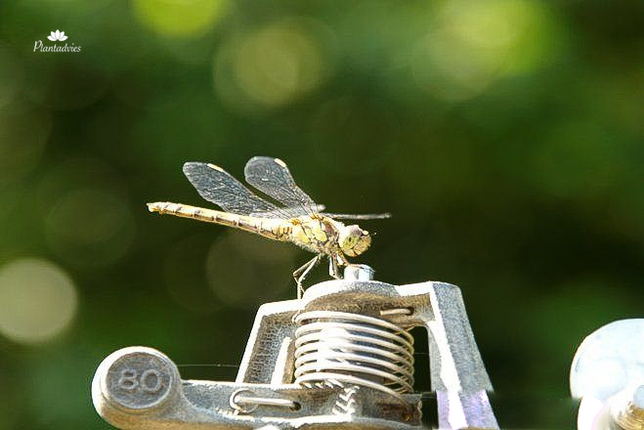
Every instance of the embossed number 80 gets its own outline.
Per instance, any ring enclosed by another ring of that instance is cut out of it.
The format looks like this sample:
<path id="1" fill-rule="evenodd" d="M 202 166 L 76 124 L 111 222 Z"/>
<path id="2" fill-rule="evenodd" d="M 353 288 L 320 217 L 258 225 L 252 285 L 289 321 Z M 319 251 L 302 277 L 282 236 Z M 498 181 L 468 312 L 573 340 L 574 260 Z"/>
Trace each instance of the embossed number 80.
<path id="1" fill-rule="evenodd" d="M 117 383 L 122 390 L 133 391 L 140 387 L 143 392 L 150 393 L 157 393 L 162 387 L 162 373 L 155 369 L 149 369 L 141 373 L 139 378 L 139 371 L 132 369 L 123 369 L 121 375 Z M 153 380 L 153 385 L 149 383 Z"/>

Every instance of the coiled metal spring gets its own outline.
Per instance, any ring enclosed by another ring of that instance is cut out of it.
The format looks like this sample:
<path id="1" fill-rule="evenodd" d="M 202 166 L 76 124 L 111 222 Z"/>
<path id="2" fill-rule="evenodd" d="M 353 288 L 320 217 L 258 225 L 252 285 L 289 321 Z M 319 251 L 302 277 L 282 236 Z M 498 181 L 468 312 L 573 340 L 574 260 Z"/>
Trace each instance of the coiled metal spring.
<path id="1" fill-rule="evenodd" d="M 313 311 L 300 314 L 294 320 L 301 325 L 296 331 L 295 352 L 295 383 L 307 386 L 329 385 L 342 386 L 349 384 L 373 388 L 390 394 L 398 398 L 402 398 L 401 394 L 413 391 L 414 354 L 413 345 L 413 338 L 408 332 L 397 325 L 383 319 L 358 314 L 328 311 Z"/>

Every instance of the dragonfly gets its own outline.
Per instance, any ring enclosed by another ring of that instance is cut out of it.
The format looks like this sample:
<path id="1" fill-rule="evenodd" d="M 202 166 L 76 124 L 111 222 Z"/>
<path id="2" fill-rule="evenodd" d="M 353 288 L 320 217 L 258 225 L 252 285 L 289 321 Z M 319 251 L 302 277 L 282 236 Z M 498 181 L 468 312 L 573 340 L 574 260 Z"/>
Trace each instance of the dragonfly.
<path id="1" fill-rule="evenodd" d="M 374 214 L 343 214 L 322 212 L 325 206 L 314 202 L 295 182 L 286 164 L 280 159 L 256 155 L 247 162 L 244 170 L 245 182 L 280 204 L 275 204 L 259 196 L 219 166 L 201 162 L 186 162 L 183 167 L 184 174 L 203 199 L 215 204 L 223 210 L 217 210 L 169 202 L 156 202 L 147 204 L 149 211 L 218 224 L 254 233 L 269 239 L 292 243 L 316 255 L 311 260 L 293 272 L 299 299 L 303 293 L 303 283 L 310 271 L 326 256 L 329 260 L 329 275 L 340 280 L 340 267 L 350 265 L 347 257 L 355 257 L 361 255 L 370 247 L 372 239 L 370 233 L 355 224 L 346 225 L 338 220 L 361 220 L 390 218 L 390 213 Z"/>

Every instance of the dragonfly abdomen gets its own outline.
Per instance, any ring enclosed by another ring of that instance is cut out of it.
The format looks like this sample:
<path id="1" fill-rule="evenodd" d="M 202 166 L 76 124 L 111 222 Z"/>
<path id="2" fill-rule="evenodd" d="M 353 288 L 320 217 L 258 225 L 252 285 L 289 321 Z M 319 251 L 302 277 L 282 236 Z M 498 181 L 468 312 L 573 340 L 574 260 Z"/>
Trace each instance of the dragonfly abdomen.
<path id="1" fill-rule="evenodd" d="M 258 234 L 271 239 L 283 241 L 288 239 L 283 233 L 280 224 L 271 219 L 246 216 L 187 205 L 169 202 L 156 202 L 148 204 L 148 209 L 152 212 L 157 212 L 160 214 L 168 214 L 181 217 L 195 219 L 201 221 L 219 224 L 239 229 Z"/>

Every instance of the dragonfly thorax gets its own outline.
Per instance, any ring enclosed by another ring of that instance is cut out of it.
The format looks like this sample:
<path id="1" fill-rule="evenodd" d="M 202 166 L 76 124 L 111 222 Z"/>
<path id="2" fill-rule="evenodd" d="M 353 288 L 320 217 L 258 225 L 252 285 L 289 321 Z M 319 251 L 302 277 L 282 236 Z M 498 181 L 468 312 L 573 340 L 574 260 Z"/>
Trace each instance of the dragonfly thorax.
<path id="1" fill-rule="evenodd" d="M 327 217 L 313 216 L 306 216 L 290 220 L 290 225 L 285 231 L 287 234 L 283 236 L 281 240 L 288 240 L 312 252 L 330 255 L 338 253 L 351 257 L 359 255 L 366 251 L 372 242 L 368 232 L 355 225 L 346 226 L 342 223 Z"/>

